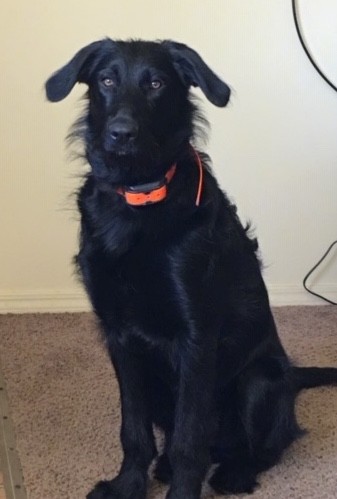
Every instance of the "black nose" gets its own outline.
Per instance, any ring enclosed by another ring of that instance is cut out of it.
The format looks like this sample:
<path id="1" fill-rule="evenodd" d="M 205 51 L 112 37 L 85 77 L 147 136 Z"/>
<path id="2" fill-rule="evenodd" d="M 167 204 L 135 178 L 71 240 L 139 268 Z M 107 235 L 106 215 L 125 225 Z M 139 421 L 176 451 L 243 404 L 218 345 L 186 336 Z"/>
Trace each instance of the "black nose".
<path id="1" fill-rule="evenodd" d="M 110 123 L 109 130 L 110 135 L 114 143 L 120 145 L 126 144 L 130 142 L 136 138 L 138 134 L 138 127 L 136 123 L 132 120 L 124 118 L 119 118 Z"/>

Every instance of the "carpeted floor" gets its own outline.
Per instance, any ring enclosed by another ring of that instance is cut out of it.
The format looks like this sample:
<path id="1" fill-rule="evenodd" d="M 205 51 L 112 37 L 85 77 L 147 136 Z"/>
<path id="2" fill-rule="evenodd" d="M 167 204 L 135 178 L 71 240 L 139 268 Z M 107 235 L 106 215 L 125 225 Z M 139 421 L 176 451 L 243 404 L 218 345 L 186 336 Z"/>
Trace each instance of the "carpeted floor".
<path id="1" fill-rule="evenodd" d="M 112 477 L 118 469 L 121 457 L 119 442 L 119 398 L 116 382 L 92 315 L 84 314 L 6 315 L 0 317 L 0 356 L 17 442 L 17 449 L 21 460 L 28 499 L 82 499 L 98 479 Z M 301 425 L 310 431 L 287 451 L 281 464 L 261 476 L 260 487 L 253 497 L 257 499 L 292 498 L 332 499 L 337 497 L 337 388 L 323 388 L 303 392 L 298 399 L 297 414 Z M 315 307 L 284 307 L 275 309 L 275 315 L 283 341 L 292 358 L 301 365 L 337 365 L 337 309 L 332 306 Z M 149 499 L 163 498 L 165 489 L 151 480 Z M 206 486 L 203 497 L 214 497 Z"/>

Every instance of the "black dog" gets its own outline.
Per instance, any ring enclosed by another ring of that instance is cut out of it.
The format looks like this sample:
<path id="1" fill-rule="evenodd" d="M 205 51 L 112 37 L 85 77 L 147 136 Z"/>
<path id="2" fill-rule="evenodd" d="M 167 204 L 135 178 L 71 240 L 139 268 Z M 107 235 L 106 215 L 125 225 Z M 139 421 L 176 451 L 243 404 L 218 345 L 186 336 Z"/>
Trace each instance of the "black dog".
<path id="1" fill-rule="evenodd" d="M 295 397 L 300 389 L 337 382 L 337 369 L 300 368 L 292 367 L 277 335 L 257 257 L 257 243 L 239 221 L 235 208 L 218 186 L 205 155 L 197 152 L 191 146 L 200 114 L 189 96 L 189 86 L 198 86 L 214 105 L 226 106 L 231 91 L 210 69 L 196 52 L 184 45 L 172 42 L 116 41 L 107 39 L 89 45 L 78 52 L 70 62 L 51 77 L 46 84 L 48 100 L 58 101 L 66 97 L 77 81 L 88 85 L 88 109 L 75 131 L 84 141 L 91 170 L 77 198 L 82 222 L 80 250 L 77 260 L 88 293 L 106 336 L 108 349 L 119 381 L 122 406 L 121 440 L 125 456 L 120 472 L 112 481 L 100 482 L 87 497 L 91 499 L 145 499 L 148 467 L 156 455 L 152 424 L 159 426 L 165 432 L 165 449 L 157 462 L 155 474 L 160 480 L 170 483 L 168 499 L 198 499 L 207 468 L 211 461 L 220 464 L 209 482 L 218 493 L 253 492 L 257 474 L 278 462 L 284 449 L 301 434 L 294 412 Z"/>

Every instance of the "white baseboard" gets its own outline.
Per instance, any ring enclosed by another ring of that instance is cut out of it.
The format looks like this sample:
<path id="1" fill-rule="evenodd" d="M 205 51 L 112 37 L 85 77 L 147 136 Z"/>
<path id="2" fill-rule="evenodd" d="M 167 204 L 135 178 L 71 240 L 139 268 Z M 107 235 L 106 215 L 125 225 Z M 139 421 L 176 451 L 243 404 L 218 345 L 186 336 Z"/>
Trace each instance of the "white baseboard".
<path id="1" fill-rule="evenodd" d="M 34 313 L 63 312 L 74 312 L 91 311 L 91 306 L 83 291 L 55 290 L 48 289 L 46 290 L 36 290 L 14 291 L 0 290 L 0 313 Z M 270 299 L 272 306 L 298 305 L 322 305 L 326 303 L 322 300 L 311 295 L 304 290 L 302 286 L 291 284 L 277 285 L 269 284 L 268 288 Z M 315 286 L 315 292 L 337 302 L 337 284 L 324 284 Z"/>
<path id="2" fill-rule="evenodd" d="M 313 305 L 323 305 L 328 303 L 321 299 L 312 295 L 305 290 L 302 285 L 288 284 L 281 285 L 269 284 L 267 287 L 271 304 L 272 306 Z M 315 285 L 313 291 L 337 303 L 337 283 L 330 283 L 326 284 Z"/>
<path id="3" fill-rule="evenodd" d="M 80 291 L 41 289 L 42 290 L 8 291 L 4 291 L 0 290 L 0 313 L 38 313 L 77 312 L 90 311 L 91 307 L 86 297 L 84 292 Z"/>

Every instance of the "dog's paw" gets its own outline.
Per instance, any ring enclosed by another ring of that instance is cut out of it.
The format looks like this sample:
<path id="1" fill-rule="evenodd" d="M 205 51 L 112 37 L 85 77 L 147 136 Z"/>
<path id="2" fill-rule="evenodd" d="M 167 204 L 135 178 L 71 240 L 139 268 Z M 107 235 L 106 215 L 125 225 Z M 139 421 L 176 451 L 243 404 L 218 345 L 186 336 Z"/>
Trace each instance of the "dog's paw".
<path id="1" fill-rule="evenodd" d="M 220 465 L 216 470 L 211 478 L 210 477 L 209 483 L 213 489 L 218 494 L 239 494 L 241 493 L 252 494 L 257 486 L 259 485 L 256 479 L 256 472 L 245 467 L 232 467 L 232 468 L 222 465 Z"/>
<path id="2" fill-rule="evenodd" d="M 169 484 L 171 480 L 172 476 L 172 470 L 168 457 L 166 453 L 163 453 L 158 459 L 156 465 L 154 469 L 154 478 L 160 481 L 165 484 Z"/>
<path id="3" fill-rule="evenodd" d="M 119 497 L 114 493 L 113 489 L 112 482 L 106 481 L 101 481 L 96 484 L 96 485 L 92 491 L 86 496 L 86 499 L 116 499 Z"/>
<path id="4" fill-rule="evenodd" d="M 94 488 L 86 497 L 86 499 L 145 499 L 146 495 L 146 488 L 139 485 L 139 483 L 136 483 L 131 480 L 127 480 L 127 477 L 121 475 L 110 481 L 102 481 L 98 482 Z"/>

